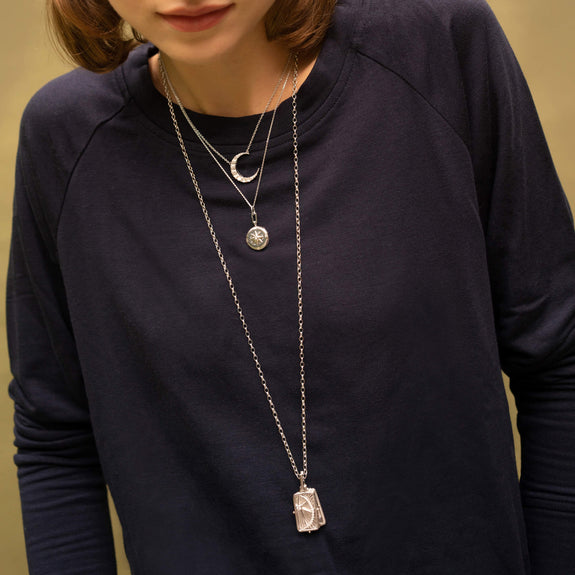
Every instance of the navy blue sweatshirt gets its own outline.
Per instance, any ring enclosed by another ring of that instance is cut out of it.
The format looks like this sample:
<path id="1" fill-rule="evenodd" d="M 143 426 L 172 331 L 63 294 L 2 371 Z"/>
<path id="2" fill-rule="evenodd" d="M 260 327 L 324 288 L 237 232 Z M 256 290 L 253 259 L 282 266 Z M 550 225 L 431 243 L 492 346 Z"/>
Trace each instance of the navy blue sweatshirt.
<path id="1" fill-rule="evenodd" d="M 18 467 L 30 570 L 33 575 L 112 575 L 116 568 L 105 492 L 109 486 L 123 527 L 127 553 L 134 575 L 571 575 L 575 572 L 575 237 L 573 222 L 523 76 L 495 19 L 483 0 L 342 0 L 315 67 L 298 93 L 298 110 L 310 486 L 318 490 L 328 524 L 313 534 L 297 533 L 290 498 L 299 487 L 279 437 L 227 285 L 171 124 L 167 103 L 152 84 L 147 65 L 153 46 L 138 48 L 121 68 L 104 76 L 77 70 L 48 84 L 29 103 L 22 122 L 8 291 L 8 318 Z M 245 245 L 250 211 L 180 116 L 180 126 L 288 440 L 301 468 L 298 337 L 291 110 L 289 100 L 280 105 L 269 148 L 258 204 L 259 223 L 270 231 L 270 246 L 258 253 Z M 191 114 L 203 135 L 229 159 L 244 149 L 258 117 L 224 118 Z M 518 408 L 522 448 L 521 482 L 517 480 L 512 435 L 501 370 L 508 372 Z M 264 148 L 265 130 L 261 128 L 251 151 L 255 167 Z"/>

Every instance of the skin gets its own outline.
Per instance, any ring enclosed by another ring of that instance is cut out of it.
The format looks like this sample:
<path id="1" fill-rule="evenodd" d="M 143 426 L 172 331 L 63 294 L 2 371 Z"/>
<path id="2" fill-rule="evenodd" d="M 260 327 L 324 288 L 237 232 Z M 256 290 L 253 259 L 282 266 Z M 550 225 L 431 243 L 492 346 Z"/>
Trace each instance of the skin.
<path id="1" fill-rule="evenodd" d="M 152 43 L 159 48 L 170 77 L 185 107 L 201 113 L 220 116 L 237 117 L 261 113 L 286 63 L 289 52 L 283 44 L 268 41 L 265 30 L 265 15 L 276 0 L 109 0 L 112 6 L 122 18 Z M 159 13 L 175 9 L 209 6 L 225 7 L 231 4 L 231 8 L 223 19 L 211 29 L 195 32 L 182 32 L 171 27 Z M 163 93 L 157 55 L 150 60 L 150 71 L 156 88 Z M 310 72 L 314 61 L 310 61 L 301 67 L 299 77 L 301 84 Z"/>

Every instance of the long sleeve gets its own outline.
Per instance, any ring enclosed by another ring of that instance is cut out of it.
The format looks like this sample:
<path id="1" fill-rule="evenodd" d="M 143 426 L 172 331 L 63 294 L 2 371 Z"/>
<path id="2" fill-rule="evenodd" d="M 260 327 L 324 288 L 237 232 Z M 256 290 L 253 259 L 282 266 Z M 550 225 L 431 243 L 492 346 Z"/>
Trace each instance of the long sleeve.
<path id="1" fill-rule="evenodd" d="M 19 153 L 10 262 L 7 295 L 7 317 L 10 355 L 13 379 L 10 385 L 10 394 L 15 403 L 15 431 L 16 457 L 30 575 L 58 575 L 75 574 L 112 575 L 116 573 L 114 550 L 105 485 L 92 432 L 89 412 L 72 332 L 67 312 L 65 292 L 56 259 L 53 237 L 48 228 L 35 187 L 34 162 L 28 157 L 25 145 L 22 141 Z"/>
<path id="2" fill-rule="evenodd" d="M 470 143 L 485 230 L 501 364 L 510 379 L 518 410 L 518 424 L 522 448 L 521 490 L 532 571 L 532 575 L 569 575 L 575 572 L 575 236 L 572 216 L 551 159 L 532 99 L 520 69 L 495 18 L 483 3 L 475 3 L 478 7 L 456 34 L 470 119 Z"/>

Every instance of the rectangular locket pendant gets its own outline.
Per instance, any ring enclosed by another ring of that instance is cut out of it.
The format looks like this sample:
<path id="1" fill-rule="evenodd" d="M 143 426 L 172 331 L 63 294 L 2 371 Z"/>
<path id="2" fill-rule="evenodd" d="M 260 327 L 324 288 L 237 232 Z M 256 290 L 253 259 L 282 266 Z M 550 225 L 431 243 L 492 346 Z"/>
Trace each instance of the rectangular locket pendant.
<path id="1" fill-rule="evenodd" d="M 296 524 L 298 532 L 306 532 L 310 533 L 317 530 L 321 527 L 326 524 L 326 521 L 316 490 L 308 487 L 302 482 L 299 491 L 293 495 L 294 513 L 296 520 Z"/>

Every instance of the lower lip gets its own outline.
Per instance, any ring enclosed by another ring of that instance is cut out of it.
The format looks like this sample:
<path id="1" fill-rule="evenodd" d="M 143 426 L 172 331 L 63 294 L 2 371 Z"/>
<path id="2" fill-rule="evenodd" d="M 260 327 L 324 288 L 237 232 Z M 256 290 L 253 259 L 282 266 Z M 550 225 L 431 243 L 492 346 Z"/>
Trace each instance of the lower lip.
<path id="1" fill-rule="evenodd" d="M 164 20 L 173 28 L 179 31 L 186 32 L 199 32 L 210 29 L 220 23 L 226 16 L 233 6 L 231 3 L 230 5 L 222 9 L 197 16 L 187 16 L 161 15 Z"/>

